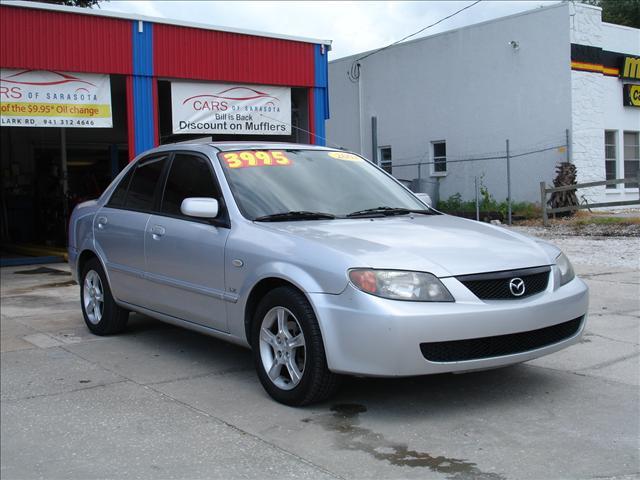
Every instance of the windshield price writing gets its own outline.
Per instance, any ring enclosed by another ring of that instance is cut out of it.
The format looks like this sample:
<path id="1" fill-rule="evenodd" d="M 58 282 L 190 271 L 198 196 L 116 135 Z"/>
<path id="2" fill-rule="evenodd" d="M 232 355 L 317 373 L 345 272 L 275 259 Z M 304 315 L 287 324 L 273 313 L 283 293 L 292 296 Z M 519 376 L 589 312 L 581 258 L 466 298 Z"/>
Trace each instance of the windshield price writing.
<path id="1" fill-rule="evenodd" d="M 240 152 L 227 152 L 222 155 L 228 167 L 233 169 L 253 167 L 272 166 L 287 166 L 292 164 L 292 161 L 281 151 L 242 151 Z"/>

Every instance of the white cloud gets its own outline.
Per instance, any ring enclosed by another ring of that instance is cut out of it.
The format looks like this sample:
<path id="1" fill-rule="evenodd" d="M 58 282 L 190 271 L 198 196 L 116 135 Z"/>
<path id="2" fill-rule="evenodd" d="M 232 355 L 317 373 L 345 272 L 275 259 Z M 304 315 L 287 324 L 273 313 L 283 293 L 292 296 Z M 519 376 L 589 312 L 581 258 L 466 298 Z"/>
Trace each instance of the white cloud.
<path id="1" fill-rule="evenodd" d="M 471 1 L 393 1 L 385 2 L 365 1 L 361 2 L 343 1 L 233 1 L 131 1 L 114 0 L 100 3 L 101 9 L 118 11 L 171 19 L 296 36 L 333 40 L 333 47 L 330 58 L 334 59 L 387 45 L 436 21 L 471 3 Z M 552 2 L 540 1 L 484 1 L 421 34 L 423 36 L 535 8 Z"/>

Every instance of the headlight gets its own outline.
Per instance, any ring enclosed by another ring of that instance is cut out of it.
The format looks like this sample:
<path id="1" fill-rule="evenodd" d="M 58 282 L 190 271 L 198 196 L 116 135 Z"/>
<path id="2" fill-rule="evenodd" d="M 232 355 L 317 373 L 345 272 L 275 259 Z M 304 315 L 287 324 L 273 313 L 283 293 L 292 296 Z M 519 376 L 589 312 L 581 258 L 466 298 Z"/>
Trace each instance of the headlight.
<path id="1" fill-rule="evenodd" d="M 556 259 L 556 264 L 560 272 L 560 286 L 564 285 L 574 279 L 575 275 L 573 268 L 569 260 L 564 253 L 560 253 L 560 255 Z"/>
<path id="2" fill-rule="evenodd" d="M 349 271 L 349 277 L 352 283 L 359 289 L 367 293 L 385 298 L 399 300 L 431 302 L 454 302 L 453 297 L 439 279 L 432 274 L 421 272 L 386 270 L 354 269 Z"/>

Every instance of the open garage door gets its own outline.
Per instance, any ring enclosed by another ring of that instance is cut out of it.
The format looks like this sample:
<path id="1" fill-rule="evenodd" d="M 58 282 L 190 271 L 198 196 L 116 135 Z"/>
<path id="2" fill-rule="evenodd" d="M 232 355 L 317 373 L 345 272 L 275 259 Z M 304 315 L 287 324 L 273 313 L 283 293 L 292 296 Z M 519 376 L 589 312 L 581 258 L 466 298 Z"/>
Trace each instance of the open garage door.
<path id="1" fill-rule="evenodd" d="M 14 75 L 15 71 L 2 70 L 2 125 L 0 129 L 0 167 L 2 175 L 0 216 L 2 225 L 1 236 L 3 258 L 66 248 L 68 216 L 77 203 L 98 197 L 128 161 L 126 99 L 125 76 L 88 75 L 45 72 L 46 78 L 39 77 L 42 83 L 64 82 L 56 85 L 24 85 L 24 83 L 38 83 L 32 79 Z M 106 79 L 109 96 L 107 100 L 91 94 L 97 79 Z M 101 116 L 91 126 L 92 118 L 85 117 L 92 114 Z M 23 98 L 10 98 L 20 92 Z"/>

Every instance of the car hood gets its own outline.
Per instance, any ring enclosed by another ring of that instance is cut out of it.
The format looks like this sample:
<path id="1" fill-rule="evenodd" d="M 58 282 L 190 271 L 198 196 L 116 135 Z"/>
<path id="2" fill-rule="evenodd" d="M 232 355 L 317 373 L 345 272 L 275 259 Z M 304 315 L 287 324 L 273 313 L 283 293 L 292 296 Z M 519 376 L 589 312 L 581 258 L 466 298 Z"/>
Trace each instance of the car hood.
<path id="1" fill-rule="evenodd" d="M 440 277 L 532 267 L 552 264 L 553 260 L 535 240 L 504 228 L 446 215 L 417 215 L 376 218 L 342 219 L 338 220 L 261 223 L 261 226 L 297 237 L 313 244 L 311 250 L 321 255 L 323 247 L 348 255 L 349 268 L 356 267 L 426 271 Z"/>

